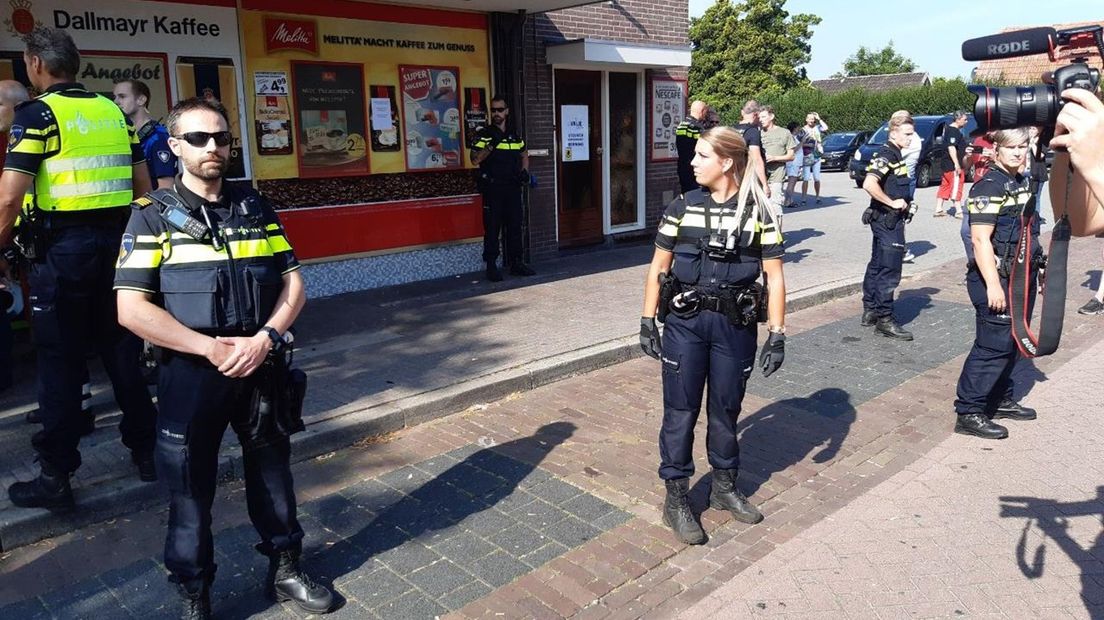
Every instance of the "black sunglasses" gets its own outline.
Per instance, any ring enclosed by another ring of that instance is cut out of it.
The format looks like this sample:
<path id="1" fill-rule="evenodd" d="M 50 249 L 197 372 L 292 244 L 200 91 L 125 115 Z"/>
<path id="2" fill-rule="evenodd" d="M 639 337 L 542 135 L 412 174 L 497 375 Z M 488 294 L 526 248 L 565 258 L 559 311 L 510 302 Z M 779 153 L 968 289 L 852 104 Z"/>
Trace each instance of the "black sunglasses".
<path id="1" fill-rule="evenodd" d="M 197 131 L 183 133 L 175 138 L 185 141 L 192 146 L 198 148 L 205 147 L 212 138 L 214 139 L 216 146 L 221 147 L 228 146 L 232 141 L 232 135 L 230 131 L 209 132 Z"/>
<path id="2" fill-rule="evenodd" d="M 493 112 L 502 112 L 506 111 L 507 107 L 492 107 L 491 110 Z"/>

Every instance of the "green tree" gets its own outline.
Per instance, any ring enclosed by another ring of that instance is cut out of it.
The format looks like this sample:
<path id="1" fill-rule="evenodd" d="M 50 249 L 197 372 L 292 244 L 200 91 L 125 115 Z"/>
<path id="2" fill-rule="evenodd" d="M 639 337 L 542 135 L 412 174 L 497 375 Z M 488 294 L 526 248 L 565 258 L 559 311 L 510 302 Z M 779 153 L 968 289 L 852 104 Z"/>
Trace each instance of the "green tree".
<path id="1" fill-rule="evenodd" d="M 804 69 L 799 67 L 810 60 L 812 27 L 820 23 L 822 18 L 809 14 L 790 15 L 784 8 L 785 0 L 746 0 L 740 2 L 719 0 L 700 17 L 692 19 L 689 30 L 694 49 L 689 76 L 690 93 L 693 99 L 702 99 L 724 111 L 739 107 L 751 95 L 764 92 L 781 92 L 808 82 Z"/>
<path id="2" fill-rule="evenodd" d="M 843 66 L 843 71 L 836 73 L 831 77 L 848 77 L 902 73 L 907 73 L 915 71 L 916 65 L 913 61 L 897 53 L 893 46 L 893 42 L 891 39 L 888 44 L 880 50 L 869 49 L 864 46 L 860 47 L 857 52 L 845 60 Z"/>

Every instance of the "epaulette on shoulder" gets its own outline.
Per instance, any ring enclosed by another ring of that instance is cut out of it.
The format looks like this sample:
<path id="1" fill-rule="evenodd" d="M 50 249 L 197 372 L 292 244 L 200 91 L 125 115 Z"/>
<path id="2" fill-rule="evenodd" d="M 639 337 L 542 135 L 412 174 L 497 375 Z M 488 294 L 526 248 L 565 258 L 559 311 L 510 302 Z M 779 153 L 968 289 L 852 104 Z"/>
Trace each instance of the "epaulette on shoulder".
<path id="1" fill-rule="evenodd" d="M 699 206 L 705 203 L 705 192 L 699 188 L 684 193 L 683 199 L 686 205 Z"/>
<path id="2" fill-rule="evenodd" d="M 136 210 L 141 210 L 153 204 L 153 200 L 147 196 L 143 196 L 136 199 L 131 203 L 131 207 Z"/>

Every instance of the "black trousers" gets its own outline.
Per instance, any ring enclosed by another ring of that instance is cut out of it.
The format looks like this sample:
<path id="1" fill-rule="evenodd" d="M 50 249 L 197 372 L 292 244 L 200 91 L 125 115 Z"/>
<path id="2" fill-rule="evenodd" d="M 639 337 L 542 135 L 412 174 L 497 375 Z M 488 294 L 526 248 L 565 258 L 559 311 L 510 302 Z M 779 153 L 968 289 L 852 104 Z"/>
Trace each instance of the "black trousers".
<path id="1" fill-rule="evenodd" d="M 905 221 L 894 216 L 895 224 L 892 228 L 886 226 L 887 216 L 883 214 L 881 218 L 869 224 L 872 232 L 872 244 L 871 257 L 868 263 L 863 282 L 863 310 L 873 311 L 877 317 L 887 317 L 893 314 L 894 292 L 901 282 L 903 261 L 906 250 L 905 243 Z"/>
<path id="2" fill-rule="evenodd" d="M 716 469 L 739 469 L 739 450 L 737 440 L 737 421 L 757 346 L 755 326 L 740 327 L 733 325 L 722 313 L 703 311 L 689 319 L 682 319 L 672 314 L 668 315 L 662 338 L 662 362 L 664 413 L 659 439 L 660 459 L 659 477 L 665 480 L 691 477 L 694 472 L 693 450 L 694 430 L 700 412 L 705 386 L 709 387 L 706 446 L 709 464 Z"/>
<path id="3" fill-rule="evenodd" d="M 955 410 L 959 415 L 978 413 L 992 415 L 1002 400 L 1013 398 L 1012 372 L 1020 355 L 1011 333 L 1011 316 L 996 313 L 988 307 L 987 289 L 984 280 L 976 269 L 971 269 L 967 274 L 967 289 L 976 314 L 976 334 L 974 343 L 965 361 L 957 386 L 957 397 L 954 404 Z M 1033 307 L 1037 286 L 1033 279 L 1029 292 L 1029 315 Z M 1001 286 L 1007 291 L 1008 280 L 1001 279 Z"/>
<path id="4" fill-rule="evenodd" d="M 159 478 L 166 484 L 170 493 L 170 510 L 164 560 L 173 581 L 195 588 L 205 579 L 213 579 L 215 569 L 210 511 L 215 497 L 219 450 L 226 427 L 231 424 L 244 446 L 247 432 L 243 425 L 248 415 L 256 377 L 234 379 L 226 377 L 204 359 L 169 354 L 163 363 L 159 377 L 159 414 L 156 459 Z M 290 442 L 285 438 L 243 451 L 248 514 L 261 539 L 261 547 L 267 553 L 300 548 L 303 532 L 296 518 L 296 504 L 290 467 Z"/>
<path id="5" fill-rule="evenodd" d="M 4 308 L 0 307 L 0 392 L 4 391 L 12 385 L 13 381 L 13 368 L 12 351 L 14 343 L 10 322 L 8 314 Z"/>
<path id="6" fill-rule="evenodd" d="M 483 194 L 483 215 L 484 235 L 483 258 L 484 262 L 494 262 L 500 254 L 500 232 L 505 231 L 506 259 L 508 264 L 516 264 L 522 260 L 522 195 L 520 187 L 514 183 L 510 185 L 491 185 Z"/>
<path id="7" fill-rule="evenodd" d="M 124 444 L 134 452 L 148 452 L 153 449 L 156 411 L 139 367 L 141 341 L 118 324 L 113 283 L 121 232 L 112 226 L 73 226 L 54 230 L 44 258 L 30 265 L 29 282 L 38 367 L 38 398 L 44 430 L 37 434 L 34 446 L 42 460 L 59 471 L 73 472 L 80 466 L 81 388 L 87 377 L 86 353 L 94 350 L 101 357 L 123 415 L 120 427 Z"/>

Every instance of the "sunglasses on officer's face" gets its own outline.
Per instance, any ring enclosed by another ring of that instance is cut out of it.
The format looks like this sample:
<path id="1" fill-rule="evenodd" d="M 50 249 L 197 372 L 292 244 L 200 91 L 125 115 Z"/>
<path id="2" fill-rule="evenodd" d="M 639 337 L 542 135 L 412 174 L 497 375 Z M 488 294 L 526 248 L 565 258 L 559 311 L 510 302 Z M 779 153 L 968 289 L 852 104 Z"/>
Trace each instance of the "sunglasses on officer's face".
<path id="1" fill-rule="evenodd" d="M 221 147 L 228 146 L 232 141 L 232 135 L 230 131 L 209 132 L 197 131 L 183 133 L 175 138 L 185 141 L 192 146 L 198 148 L 205 147 L 211 139 L 214 139 L 216 146 Z"/>

